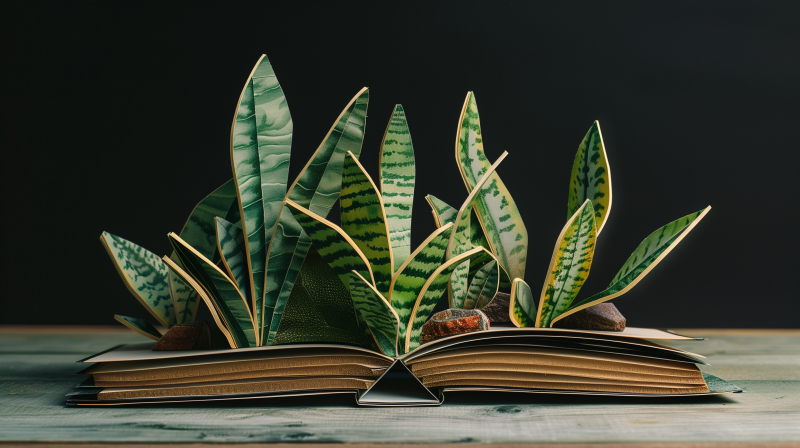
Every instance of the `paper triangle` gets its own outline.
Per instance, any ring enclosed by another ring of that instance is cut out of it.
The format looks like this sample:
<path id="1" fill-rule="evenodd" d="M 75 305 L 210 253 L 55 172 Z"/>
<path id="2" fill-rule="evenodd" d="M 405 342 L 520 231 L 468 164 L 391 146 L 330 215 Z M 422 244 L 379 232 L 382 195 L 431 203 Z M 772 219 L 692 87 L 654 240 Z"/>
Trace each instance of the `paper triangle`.
<path id="1" fill-rule="evenodd" d="M 368 406 L 410 406 L 431 405 L 435 406 L 442 403 L 437 396 L 421 383 L 417 377 L 413 375 L 406 365 L 401 360 L 396 360 L 373 384 L 370 388 L 363 392 L 358 399 L 358 404 Z"/>

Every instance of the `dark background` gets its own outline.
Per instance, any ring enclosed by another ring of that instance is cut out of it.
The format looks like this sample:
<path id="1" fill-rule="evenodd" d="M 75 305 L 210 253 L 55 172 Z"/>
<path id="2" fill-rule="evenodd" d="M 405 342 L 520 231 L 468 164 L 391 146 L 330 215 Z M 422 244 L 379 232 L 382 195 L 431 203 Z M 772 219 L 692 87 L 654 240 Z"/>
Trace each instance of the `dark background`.
<path id="1" fill-rule="evenodd" d="M 303 167 L 349 99 L 363 86 L 371 87 L 368 125 L 361 161 L 377 178 L 378 148 L 394 103 L 404 104 L 418 161 L 412 244 L 417 246 L 435 227 L 424 196 L 431 193 L 455 206 L 467 196 L 452 154 L 457 122 L 466 91 L 474 90 L 480 109 L 486 152 L 492 161 L 506 149 L 510 154 L 498 170 L 522 211 L 530 238 L 526 279 L 538 293 L 558 234 L 565 221 L 570 170 L 578 144 L 595 118 L 600 120 L 612 173 L 614 197 L 610 218 L 600 238 L 592 272 L 580 298 L 603 289 L 640 241 L 656 228 L 710 204 L 715 208 L 635 290 L 614 301 L 632 326 L 797 328 L 800 305 L 795 287 L 797 243 L 796 207 L 800 84 L 800 2 L 600 2 L 306 3 L 263 1 L 257 4 L 173 10 L 80 4 L 41 7 L 4 14 L 3 160 L 2 305 L 0 324 L 114 324 L 113 313 L 144 317 L 146 313 L 127 291 L 97 238 L 104 229 L 163 255 L 169 252 L 168 231 L 179 231 L 196 202 L 230 178 L 229 133 L 237 98 L 258 56 L 267 52 L 284 90 L 295 123 L 291 181 Z"/>

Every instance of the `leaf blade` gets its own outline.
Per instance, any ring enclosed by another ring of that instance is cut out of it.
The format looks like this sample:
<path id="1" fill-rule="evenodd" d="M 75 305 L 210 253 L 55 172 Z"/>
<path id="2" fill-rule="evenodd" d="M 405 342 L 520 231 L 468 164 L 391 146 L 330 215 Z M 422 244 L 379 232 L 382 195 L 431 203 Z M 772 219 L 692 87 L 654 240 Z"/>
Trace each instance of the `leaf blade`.
<path id="1" fill-rule="evenodd" d="M 399 318 L 385 298 L 366 280 L 356 271 L 351 271 L 350 276 L 350 292 L 354 307 L 369 327 L 370 331 L 382 353 L 388 356 L 397 356 L 397 345 L 399 337 Z"/>
<path id="2" fill-rule="evenodd" d="M 587 199 L 592 201 L 598 228 L 597 235 L 601 232 L 606 222 L 611 208 L 612 200 L 610 169 L 608 163 L 599 123 L 595 120 L 580 144 L 575 158 L 571 174 L 568 204 L 568 220 Z"/>
<path id="3" fill-rule="evenodd" d="M 509 310 L 509 317 L 512 323 L 517 327 L 536 327 L 536 322 L 537 308 L 534 296 L 528 284 L 521 279 L 517 278 L 512 281 Z"/>
<path id="4" fill-rule="evenodd" d="M 450 206 L 441 200 L 432 195 L 427 195 L 426 200 L 431 208 L 432 213 L 437 226 L 437 227 L 441 227 L 446 224 L 454 222 L 458 213 L 458 210 Z"/>

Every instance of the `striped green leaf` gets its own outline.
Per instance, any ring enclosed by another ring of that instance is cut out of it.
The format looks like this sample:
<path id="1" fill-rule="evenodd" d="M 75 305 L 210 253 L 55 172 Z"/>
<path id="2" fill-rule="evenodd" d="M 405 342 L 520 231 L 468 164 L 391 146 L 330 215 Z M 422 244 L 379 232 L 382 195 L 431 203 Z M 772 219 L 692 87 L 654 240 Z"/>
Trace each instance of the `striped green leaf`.
<path id="1" fill-rule="evenodd" d="M 197 301 L 197 292 L 168 266 L 168 281 L 170 293 L 172 299 L 176 317 L 176 323 L 183 324 L 187 324 L 193 322 L 196 313 Z"/>
<path id="2" fill-rule="evenodd" d="M 579 207 L 587 200 L 591 200 L 595 211 L 595 217 L 599 234 L 605 225 L 612 203 L 611 177 L 599 122 L 595 121 L 592 125 L 580 144 L 573 165 L 571 174 L 568 205 L 568 219 L 573 216 Z"/>
<path id="3" fill-rule="evenodd" d="M 612 280 L 607 289 L 571 306 L 568 310 L 555 317 L 551 323 L 567 316 L 581 310 L 618 297 L 630 290 L 656 266 L 694 227 L 709 211 L 710 206 L 705 209 L 683 217 L 660 228 L 643 240 Z"/>
<path id="4" fill-rule="evenodd" d="M 248 305 L 244 298 L 234 284 L 223 271 L 185 242 L 177 234 L 171 233 L 168 236 L 173 247 L 189 273 L 199 282 L 210 295 L 216 306 L 220 311 L 238 348 L 258 346 L 258 337 Z"/>
<path id="5" fill-rule="evenodd" d="M 177 322 L 173 301 L 170 292 L 167 267 L 160 258 L 151 252 L 131 242 L 104 231 L 100 239 L 126 286 L 134 296 L 160 324 L 169 328 Z"/>
<path id="6" fill-rule="evenodd" d="M 369 176 L 351 152 L 345 158 L 342 177 L 342 189 L 340 203 L 342 229 L 354 242 L 370 263 L 376 288 L 384 297 L 388 297 L 394 270 L 393 263 L 392 248 L 390 244 L 390 234 L 383 203 L 377 188 Z"/>
<path id="7" fill-rule="evenodd" d="M 141 335 L 157 341 L 162 337 L 161 333 L 150 323 L 143 319 L 136 318 L 118 315 L 114 314 L 114 318 L 123 325 Z"/>
<path id="8" fill-rule="evenodd" d="M 374 348 L 374 342 L 365 322 L 357 317 L 349 291 L 312 245 L 309 250 L 298 275 L 293 289 L 280 317 L 279 325 L 272 341 L 272 345 L 303 343 L 338 343 L 354 345 L 370 348 Z"/>
<path id="9" fill-rule="evenodd" d="M 397 346 L 399 335 L 399 318 L 388 302 L 373 285 L 366 280 L 356 271 L 351 271 L 350 276 L 350 292 L 354 307 L 368 326 L 381 352 L 388 356 L 397 356 Z"/>
<path id="10" fill-rule="evenodd" d="M 543 287 L 536 319 L 537 327 L 548 327 L 552 320 L 569 308 L 589 274 L 593 258 L 596 238 L 596 224 L 591 200 L 586 200 L 565 225 L 558 237 L 548 270 L 548 274 Z"/>
<path id="11" fill-rule="evenodd" d="M 434 231 L 406 260 L 398 269 L 392 280 L 391 291 L 389 298 L 391 306 L 399 317 L 401 335 L 405 333 L 405 326 L 409 319 L 418 295 L 433 272 L 441 265 L 454 224 L 449 223 Z"/>
<path id="12" fill-rule="evenodd" d="M 241 293 L 247 303 L 251 303 L 249 296 L 249 276 L 245 253 L 244 232 L 239 228 L 224 219 L 216 217 L 216 228 L 218 249 L 224 266 L 230 278 Z M 258 312 L 256 316 L 261 315 Z"/>
<path id="13" fill-rule="evenodd" d="M 478 271 L 470 283 L 467 298 L 464 305 L 464 309 L 480 309 L 487 305 L 495 296 L 497 293 L 499 281 L 499 264 L 495 261 L 491 261 L 482 266 Z"/>
<path id="14" fill-rule="evenodd" d="M 475 202 L 478 219 L 490 246 L 491 251 L 496 255 L 502 267 L 514 278 L 524 278 L 528 240 L 527 231 L 515 202 L 497 173 L 493 173 L 490 180 L 481 187 L 477 185 L 479 180 L 490 168 L 491 164 L 484 152 L 479 116 L 474 94 L 470 91 L 465 101 L 460 120 L 456 142 L 456 159 L 468 191 L 473 192 L 477 187 L 481 190 Z"/>
<path id="15" fill-rule="evenodd" d="M 354 270 L 374 283 L 369 262 L 356 244 L 341 228 L 293 202 L 287 199 L 286 206 L 316 247 L 320 255 L 329 265 L 345 286 L 349 287 L 350 272 Z"/>
<path id="16" fill-rule="evenodd" d="M 411 225 L 415 180 L 415 160 L 412 142 L 403 108 L 400 104 L 396 105 L 382 140 L 380 155 L 380 186 L 388 224 L 394 262 L 393 266 L 398 267 L 409 257 L 411 250 Z"/>
<path id="17" fill-rule="evenodd" d="M 528 284 L 521 279 L 518 278 L 513 280 L 511 287 L 509 310 L 509 316 L 512 323 L 517 327 L 536 327 L 536 322 L 537 308 L 534 296 Z"/>
<path id="18" fill-rule="evenodd" d="M 290 187 L 286 197 L 325 218 L 340 195 L 344 156 L 348 151 L 359 156 L 364 134 L 366 115 L 369 97 L 369 90 L 365 87 L 351 100 L 339 116 L 319 147 Z M 311 242 L 289 211 L 284 207 L 280 213 L 280 218 L 269 247 L 268 256 L 264 306 L 264 332 L 269 331 L 264 345 L 269 345 L 274 337 L 284 309 Z"/>
<path id="19" fill-rule="evenodd" d="M 450 278 L 457 266 L 463 263 L 467 263 L 482 252 L 482 248 L 476 248 L 458 255 L 439 266 L 428 279 L 418 295 L 405 331 L 401 333 L 401 337 L 404 341 L 402 353 L 407 353 L 419 346 L 419 342 L 422 332 L 422 327 L 429 318 L 448 286 Z"/>
<path id="20" fill-rule="evenodd" d="M 426 200 L 430 206 L 437 227 L 441 227 L 446 224 L 454 222 L 457 215 L 458 211 L 441 200 L 432 195 L 427 195 Z"/>

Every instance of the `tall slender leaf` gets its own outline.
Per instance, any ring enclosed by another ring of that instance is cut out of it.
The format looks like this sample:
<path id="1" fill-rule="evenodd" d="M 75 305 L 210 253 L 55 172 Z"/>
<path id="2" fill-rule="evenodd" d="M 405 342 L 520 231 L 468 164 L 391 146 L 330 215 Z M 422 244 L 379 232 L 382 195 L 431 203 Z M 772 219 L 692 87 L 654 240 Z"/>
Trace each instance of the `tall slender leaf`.
<path id="1" fill-rule="evenodd" d="M 239 224 L 241 220 L 235 183 L 232 178 L 207 196 L 195 206 L 180 233 L 181 238 L 193 247 L 204 256 L 216 263 L 219 259 L 216 241 L 215 217 L 221 217 L 235 224 Z M 176 257 L 171 257 L 174 261 Z"/>
<path id="2" fill-rule="evenodd" d="M 350 276 L 350 291 L 354 307 L 368 325 L 373 336 L 382 353 L 388 356 L 397 356 L 397 346 L 399 335 L 399 318 L 388 302 L 373 285 L 366 280 L 356 271 L 351 271 Z"/>
<path id="3" fill-rule="evenodd" d="M 491 249 L 510 276 L 523 278 L 526 264 L 528 237 L 526 229 L 516 204 L 497 173 L 492 174 L 490 180 L 481 187 L 477 186 L 479 180 L 489 169 L 491 165 L 484 152 L 478 109 L 474 94 L 469 91 L 463 107 L 456 142 L 456 158 L 464 181 L 469 192 L 477 188 L 482 188 L 475 202 L 477 214 L 481 226 L 486 236 Z"/>
<path id="4" fill-rule="evenodd" d="M 412 142 L 403 107 L 396 105 L 382 140 L 380 155 L 380 187 L 390 234 L 394 267 L 398 267 L 409 257 L 411 250 L 411 223 L 415 181 L 415 160 Z"/>
<path id="5" fill-rule="evenodd" d="M 441 200 L 432 195 L 427 195 L 426 200 L 430 206 L 437 227 L 441 227 L 448 223 L 453 223 L 458 213 L 458 210 L 450 206 Z"/>
<path id="6" fill-rule="evenodd" d="M 537 308 L 534 296 L 528 284 L 521 279 L 518 278 L 513 280 L 511 288 L 509 311 L 509 316 L 512 323 L 518 327 L 536 327 L 536 322 Z"/>
<path id="7" fill-rule="evenodd" d="M 161 333 L 150 323 L 143 319 L 136 318 L 118 315 L 114 314 L 114 318 L 123 325 L 141 335 L 157 341 L 162 337 Z"/>
<path id="8" fill-rule="evenodd" d="M 247 268 L 246 257 L 245 253 L 244 232 L 239 228 L 227 221 L 219 217 L 215 219 L 216 223 L 216 228 L 218 249 L 224 266 L 227 271 L 228 275 L 242 295 L 247 303 L 252 303 L 249 299 L 249 274 Z"/>
<path id="9" fill-rule="evenodd" d="M 586 200 L 570 219 L 561 231 L 556 244 L 542 291 L 536 321 L 538 327 L 548 327 L 553 319 L 568 309 L 585 281 L 588 277 L 594 253 L 596 237 L 596 224 L 591 200 Z"/>
<path id="10" fill-rule="evenodd" d="M 607 289 L 571 306 L 570 308 L 553 319 L 550 325 L 558 320 L 581 310 L 612 299 L 629 291 L 657 265 L 694 227 L 710 211 L 710 207 L 683 217 L 660 228 L 643 240 L 612 280 Z"/>
<path id="11" fill-rule="evenodd" d="M 487 305 L 495 296 L 497 293 L 499 281 L 499 264 L 495 261 L 490 261 L 482 266 L 473 278 L 470 284 L 464 306 L 465 309 L 480 309 Z"/>
<path id="12" fill-rule="evenodd" d="M 394 270 L 389 230 L 384 207 L 381 196 L 372 180 L 351 152 L 345 158 L 342 179 L 342 190 L 340 202 L 342 228 L 345 232 L 355 243 L 368 260 L 373 274 L 376 289 L 385 297 L 389 296 L 390 287 Z"/>
<path id="13" fill-rule="evenodd" d="M 600 128 L 599 122 L 595 121 L 592 125 L 580 144 L 573 165 L 571 174 L 567 216 L 568 220 L 586 200 L 591 200 L 593 205 L 599 234 L 606 223 L 612 202 L 612 195 L 610 171 Z"/>

